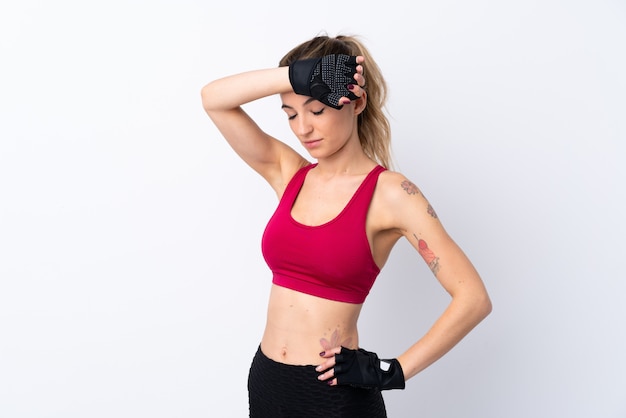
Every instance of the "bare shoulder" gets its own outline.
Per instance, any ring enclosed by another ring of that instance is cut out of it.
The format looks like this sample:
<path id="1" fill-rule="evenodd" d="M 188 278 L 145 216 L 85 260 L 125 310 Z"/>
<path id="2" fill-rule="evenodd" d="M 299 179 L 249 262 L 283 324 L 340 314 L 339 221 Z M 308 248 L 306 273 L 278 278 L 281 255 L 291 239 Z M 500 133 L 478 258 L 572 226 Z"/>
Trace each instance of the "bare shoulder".
<path id="1" fill-rule="evenodd" d="M 396 228 L 402 229 L 406 228 L 408 219 L 417 220 L 436 220 L 437 216 L 434 210 L 416 183 L 403 174 L 395 171 L 387 170 L 382 173 L 379 177 L 375 198 L 372 203 L 379 212 L 385 214 L 386 223 Z"/>
<path id="2" fill-rule="evenodd" d="M 381 199 L 387 204 L 392 205 L 400 205 L 413 204 L 417 201 L 422 201 L 426 199 L 420 189 L 412 180 L 408 178 L 402 173 L 389 170 L 380 173 L 377 189 Z"/>

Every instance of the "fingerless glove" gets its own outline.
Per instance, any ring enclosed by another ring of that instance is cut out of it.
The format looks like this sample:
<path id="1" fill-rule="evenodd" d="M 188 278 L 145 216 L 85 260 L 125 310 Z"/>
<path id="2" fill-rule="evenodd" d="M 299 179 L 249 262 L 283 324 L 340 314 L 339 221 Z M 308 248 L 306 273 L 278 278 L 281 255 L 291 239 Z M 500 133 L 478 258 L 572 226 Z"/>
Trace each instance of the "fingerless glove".
<path id="1" fill-rule="evenodd" d="M 327 105 L 337 109 L 341 108 L 339 101 L 342 97 L 346 97 L 352 100 L 359 98 L 347 88 L 348 84 L 358 85 L 354 77 L 357 65 L 356 56 L 352 56 L 341 54 L 325 55 L 320 58 L 315 58 L 295 61 L 289 67 L 289 79 L 292 87 L 295 93 L 312 97 Z"/>
<path id="2" fill-rule="evenodd" d="M 337 385 L 350 385 L 358 387 L 371 388 L 377 388 L 381 390 L 396 389 L 405 389 L 405 383 L 404 375 L 400 364 L 397 359 L 389 359 L 383 360 L 378 358 L 376 354 L 362 349 L 354 350 L 342 347 L 341 352 L 335 356 L 335 361 L 334 374 L 337 380 Z"/>

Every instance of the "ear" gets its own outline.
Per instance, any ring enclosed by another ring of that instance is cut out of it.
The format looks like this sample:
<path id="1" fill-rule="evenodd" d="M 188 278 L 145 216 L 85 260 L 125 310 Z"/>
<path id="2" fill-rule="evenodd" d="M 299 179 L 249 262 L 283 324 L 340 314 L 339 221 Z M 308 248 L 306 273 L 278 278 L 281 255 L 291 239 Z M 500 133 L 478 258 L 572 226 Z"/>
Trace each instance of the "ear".
<path id="1" fill-rule="evenodd" d="M 354 116 L 358 115 L 363 112 L 366 107 L 367 103 L 367 94 L 364 90 L 361 95 L 358 99 L 354 100 L 353 99 L 354 107 Z"/>

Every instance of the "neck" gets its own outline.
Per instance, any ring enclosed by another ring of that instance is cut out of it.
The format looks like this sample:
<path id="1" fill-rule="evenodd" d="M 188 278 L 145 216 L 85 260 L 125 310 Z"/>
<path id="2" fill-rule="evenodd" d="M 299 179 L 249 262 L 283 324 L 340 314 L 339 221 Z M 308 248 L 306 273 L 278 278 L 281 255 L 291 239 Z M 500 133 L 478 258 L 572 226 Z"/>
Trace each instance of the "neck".
<path id="1" fill-rule="evenodd" d="M 345 175 L 353 175 L 366 173 L 370 171 L 377 163 L 368 157 L 363 151 L 359 145 L 358 150 L 338 153 L 329 157 L 317 160 L 317 165 L 316 169 L 320 175 L 326 176 Z"/>

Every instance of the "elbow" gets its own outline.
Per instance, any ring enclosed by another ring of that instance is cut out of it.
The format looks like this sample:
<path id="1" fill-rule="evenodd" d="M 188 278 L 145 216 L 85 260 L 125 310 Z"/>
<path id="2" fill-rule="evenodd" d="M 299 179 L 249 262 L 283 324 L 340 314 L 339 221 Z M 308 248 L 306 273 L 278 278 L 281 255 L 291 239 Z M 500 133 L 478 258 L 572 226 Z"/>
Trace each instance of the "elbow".
<path id="1" fill-rule="evenodd" d="M 472 323 L 477 324 L 491 314 L 493 307 L 491 299 L 485 288 L 482 286 L 478 286 L 471 289 L 464 289 L 465 291 L 452 294 L 453 301 L 457 302 L 464 312 L 464 316 Z"/>
<path id="2" fill-rule="evenodd" d="M 482 290 L 473 294 L 469 294 L 459 298 L 459 302 L 463 304 L 465 312 L 465 316 L 472 325 L 472 327 L 477 325 L 485 319 L 491 313 L 493 308 L 491 300 L 486 291 Z"/>
<path id="3" fill-rule="evenodd" d="M 487 317 L 492 311 L 493 307 L 491 300 L 488 294 L 484 293 L 482 297 L 476 302 L 476 311 L 478 317 L 480 322 Z"/>
<path id="4" fill-rule="evenodd" d="M 200 94 L 203 108 L 209 115 L 213 112 L 225 110 L 224 95 L 222 90 L 219 85 L 214 82 L 210 82 L 201 89 Z"/>
<path id="5" fill-rule="evenodd" d="M 213 109 L 212 98 L 213 96 L 211 92 L 211 88 L 210 84 L 208 84 L 201 89 L 200 93 L 201 97 L 202 105 L 204 109 L 207 113 L 211 111 Z"/>
<path id="6" fill-rule="evenodd" d="M 212 118 L 221 112 L 228 111 L 236 109 L 239 105 L 231 103 L 228 99 L 227 94 L 224 93 L 224 90 L 219 83 L 211 82 L 203 87 L 200 92 L 202 105 L 206 113 Z"/>

